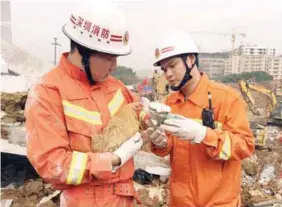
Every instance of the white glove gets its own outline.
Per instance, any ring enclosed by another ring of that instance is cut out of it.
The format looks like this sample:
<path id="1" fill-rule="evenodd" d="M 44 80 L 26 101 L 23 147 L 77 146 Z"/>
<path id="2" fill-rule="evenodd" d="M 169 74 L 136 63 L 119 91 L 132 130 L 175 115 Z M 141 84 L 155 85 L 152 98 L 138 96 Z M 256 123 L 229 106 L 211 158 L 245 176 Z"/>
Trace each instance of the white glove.
<path id="1" fill-rule="evenodd" d="M 189 140 L 193 143 L 201 143 L 205 137 L 207 131 L 207 127 L 204 126 L 191 119 L 183 117 L 183 116 L 172 114 L 169 118 L 165 119 L 163 123 L 160 127 L 175 136 L 185 140 Z"/>
<path id="2" fill-rule="evenodd" d="M 147 128 L 147 133 L 150 140 L 155 146 L 159 148 L 163 148 L 167 146 L 167 137 L 163 129 L 159 128 L 158 128 L 154 130 L 153 128 L 149 128 L 148 130 Z"/>
<path id="3" fill-rule="evenodd" d="M 171 108 L 169 106 L 159 102 L 151 102 L 149 105 L 150 112 L 151 111 L 158 113 L 165 114 L 171 112 Z"/>
<path id="4" fill-rule="evenodd" d="M 144 97 L 141 97 L 140 102 L 143 106 L 143 110 L 147 112 L 149 111 L 150 100 Z"/>
<path id="5" fill-rule="evenodd" d="M 119 167 L 123 166 L 130 158 L 132 158 L 137 151 L 140 150 L 143 144 L 143 139 L 142 141 L 141 134 L 138 132 L 128 140 L 123 143 L 114 153 L 116 155 L 121 159 L 121 165 L 117 167 Z"/>
<path id="6" fill-rule="evenodd" d="M 166 115 L 171 111 L 171 108 L 168 106 L 162 103 L 156 102 L 151 102 L 149 105 L 149 112 L 151 116 L 150 118 L 150 122 L 151 122 L 150 126 L 155 128 L 159 126 L 163 121 L 164 120 Z"/>

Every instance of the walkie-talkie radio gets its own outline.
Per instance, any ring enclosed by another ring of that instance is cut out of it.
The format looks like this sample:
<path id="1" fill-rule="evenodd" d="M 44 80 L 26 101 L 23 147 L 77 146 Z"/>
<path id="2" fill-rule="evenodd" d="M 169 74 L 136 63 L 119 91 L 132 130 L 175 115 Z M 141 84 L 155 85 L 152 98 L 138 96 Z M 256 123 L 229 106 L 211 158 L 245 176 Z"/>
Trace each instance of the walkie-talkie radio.
<path id="1" fill-rule="evenodd" d="M 215 129 L 214 116 L 212 109 L 212 97 L 210 92 L 208 92 L 208 97 L 209 107 L 208 109 L 204 108 L 202 112 L 202 124 L 205 126 L 209 127 L 213 129 Z"/>

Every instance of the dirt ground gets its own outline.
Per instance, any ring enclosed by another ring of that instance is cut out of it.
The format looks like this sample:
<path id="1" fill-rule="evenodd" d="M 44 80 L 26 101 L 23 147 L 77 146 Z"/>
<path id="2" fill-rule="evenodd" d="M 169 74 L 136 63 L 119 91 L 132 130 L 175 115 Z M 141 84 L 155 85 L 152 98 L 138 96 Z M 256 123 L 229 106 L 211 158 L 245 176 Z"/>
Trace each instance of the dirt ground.
<path id="1" fill-rule="evenodd" d="M 49 184 L 43 183 L 41 179 L 35 180 L 29 180 L 23 185 L 16 189 L 10 189 L 2 190 L 1 195 L 1 199 L 12 199 L 13 201 L 11 207 L 35 207 L 39 203 L 41 199 L 55 192 L 55 190 Z M 169 207 L 169 193 L 168 186 L 167 182 L 162 183 L 156 179 L 152 185 L 152 186 L 164 189 L 162 190 L 162 200 L 155 196 L 151 199 L 149 195 L 149 190 L 143 189 L 138 190 L 137 192 L 141 198 L 142 204 L 135 204 L 135 207 Z M 59 206 L 59 198 L 58 196 L 39 206 L 41 207 L 54 207 Z"/>
<path id="2" fill-rule="evenodd" d="M 137 190 L 137 192 L 139 195 L 142 202 L 142 204 L 135 204 L 135 207 L 169 207 L 169 181 L 170 180 L 166 179 L 162 181 L 162 179 L 155 179 L 152 184 L 147 187 L 156 187 L 160 189 L 161 189 L 161 199 L 156 195 L 154 196 L 150 195 L 150 194 L 149 190 L 145 189 L 141 189 Z"/>
<path id="3" fill-rule="evenodd" d="M 16 189 L 6 189 L 2 190 L 1 195 L 1 199 L 12 199 L 13 201 L 11 207 L 34 207 L 39 203 L 41 199 L 55 192 L 55 189 L 52 188 L 50 184 L 43 183 L 41 179 L 37 179 L 39 180 L 29 180 L 25 182 L 25 184 Z M 39 206 L 44 207 L 55 207 L 59 205 L 58 197 L 53 200 L 47 201 L 47 202 Z"/>

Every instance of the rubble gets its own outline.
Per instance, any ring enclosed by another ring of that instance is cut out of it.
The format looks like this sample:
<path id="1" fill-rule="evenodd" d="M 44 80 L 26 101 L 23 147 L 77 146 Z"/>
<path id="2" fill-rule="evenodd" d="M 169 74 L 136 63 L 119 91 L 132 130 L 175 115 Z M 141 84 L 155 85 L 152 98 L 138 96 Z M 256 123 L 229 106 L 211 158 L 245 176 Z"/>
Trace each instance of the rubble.
<path id="1" fill-rule="evenodd" d="M 169 207 L 169 176 L 166 169 L 170 169 L 169 162 L 169 156 L 163 157 L 159 157 L 151 153 L 140 151 L 134 157 L 135 168 L 136 170 L 134 176 L 139 169 L 142 169 L 151 175 L 145 175 L 145 179 L 150 177 L 148 184 L 142 184 L 141 186 L 142 181 L 138 183 L 138 178 L 134 184 L 135 188 L 141 199 L 142 204 L 135 204 L 135 207 Z"/>
<path id="2" fill-rule="evenodd" d="M 30 78 L 36 79 L 36 78 L 49 71 L 54 65 L 50 63 L 43 61 L 37 57 L 30 54 L 24 50 L 20 48 L 1 39 L 1 53 L 4 60 L 7 64 L 9 69 L 10 69 L 16 73 L 24 76 L 28 76 Z M 32 79 L 29 79 L 29 83 L 30 81 Z"/>
<path id="3" fill-rule="evenodd" d="M 1 199 L 0 206 L 3 207 L 10 207 L 13 201 L 12 199 Z"/>
<path id="4" fill-rule="evenodd" d="M 148 152 L 140 151 L 135 154 L 134 159 L 135 169 L 141 169 L 146 170 L 147 167 L 158 167 L 169 168 L 170 166 L 169 160 L 169 156 L 164 157 L 160 157 L 154 154 Z"/>
<path id="5" fill-rule="evenodd" d="M 23 92 L 9 93 L 1 92 L 1 137 L 0 141 L 1 145 L 1 152 L 7 152 L 14 153 L 22 155 L 26 154 L 24 146 L 26 145 L 25 134 L 25 128 L 24 130 L 25 122 L 24 111 L 25 103 L 27 99 L 27 92 L 25 91 Z"/>
<path id="6" fill-rule="evenodd" d="M 14 189 L 2 189 L 1 195 L 1 199 L 11 199 L 12 203 L 11 207 L 36 207 L 40 200 L 46 196 L 47 196 L 55 192 L 55 189 L 54 189 L 49 185 L 45 183 L 40 179 L 36 180 L 30 180 L 26 181 L 23 185 L 18 188 Z M 54 198 L 54 201 L 50 200 L 43 204 L 39 206 L 41 207 L 55 207 L 59 206 L 59 202 L 58 198 Z"/>
<path id="7" fill-rule="evenodd" d="M 9 123 L 24 122 L 25 120 L 24 114 L 23 112 L 27 98 L 27 92 L 9 93 L 1 92 L 1 113 L 4 115 L 1 115 L 1 119 L 2 123 Z"/>
<path id="8" fill-rule="evenodd" d="M 41 199 L 54 193 L 55 189 L 51 185 L 44 182 L 40 179 L 38 174 L 35 171 L 28 160 L 25 156 L 20 156 L 12 154 L 5 153 L 1 153 L 1 200 L 12 200 L 11 207 L 35 207 L 39 203 Z M 39 206 L 52 207 L 56 207 L 58 203 L 58 197 L 53 199 Z"/>
<path id="9" fill-rule="evenodd" d="M 275 138 L 267 140 L 267 144 L 268 148 L 261 150 L 256 150 L 252 157 L 243 161 L 242 182 L 242 192 L 241 192 L 243 204 L 246 206 L 261 206 L 265 205 L 272 206 L 271 202 L 276 203 L 282 204 L 281 198 L 282 194 L 282 146 L 279 140 L 278 136 Z"/>
<path id="10" fill-rule="evenodd" d="M 249 176 L 253 176 L 257 175 L 258 171 L 258 164 L 250 160 L 245 160 L 244 162 L 243 160 L 242 166 L 243 170 L 245 173 L 245 174 Z"/>
<path id="11" fill-rule="evenodd" d="M 160 183 L 158 179 L 154 180 L 153 184 L 149 185 L 140 185 L 136 183 L 134 184 L 138 194 L 139 195 L 142 202 L 142 204 L 135 204 L 135 207 L 168 207 L 169 205 L 169 187 L 168 182 L 166 183 Z"/>
<path id="12" fill-rule="evenodd" d="M 282 142 L 281 129 L 274 127 L 267 127 L 268 131 L 267 149 L 257 149 L 252 157 L 243 161 L 242 168 L 242 182 L 241 191 L 243 206 L 261 206 L 265 205 L 277 207 L 282 204 Z M 59 198 L 55 190 L 50 185 L 43 182 L 33 170 L 32 172 L 30 163 L 17 161 L 20 158 L 5 160 L 6 153 L 1 153 L 1 185 L 2 189 L 1 198 L 9 203 L 12 199 L 12 206 L 36 206 L 42 199 L 47 202 L 39 206 L 58 206 L 59 202 Z M 1 106 L 1 138 L 5 143 L 14 144 L 20 146 L 25 146 L 24 116 L 23 111 L 27 93 L 28 92 L 6 93 L 1 92 L 1 97 L 2 101 Z M 143 202 L 142 205 L 136 203 L 136 207 L 155 206 L 160 206 L 164 207 L 169 206 L 169 177 L 165 176 L 159 176 L 154 178 L 150 184 L 141 185 L 135 182 L 135 187 Z M 147 152 L 142 151 L 135 155 L 134 160 L 136 169 L 149 170 L 151 174 L 153 167 L 169 168 L 169 157 L 162 158 Z M 250 114 L 250 120 L 260 123 L 264 125 L 265 121 L 264 117 L 255 117 Z M 262 101 L 257 101 L 261 111 L 267 105 Z M 4 146 L 1 141 L 1 148 Z M 14 165 L 15 161 L 18 165 Z M 54 199 L 51 195 L 55 195 Z M 253 97 L 258 98 L 258 96 Z M 48 199 L 43 198 L 48 197 Z"/>

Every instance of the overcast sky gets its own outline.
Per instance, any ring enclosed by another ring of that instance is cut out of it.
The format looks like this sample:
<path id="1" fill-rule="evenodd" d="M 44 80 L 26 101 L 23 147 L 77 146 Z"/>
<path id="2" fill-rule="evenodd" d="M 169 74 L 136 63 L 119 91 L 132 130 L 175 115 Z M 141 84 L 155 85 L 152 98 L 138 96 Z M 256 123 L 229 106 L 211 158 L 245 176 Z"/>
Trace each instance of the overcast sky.
<path id="1" fill-rule="evenodd" d="M 282 53 L 282 0 L 115 0 L 123 10 L 128 20 L 129 28 L 133 51 L 131 55 L 119 59 L 119 64 L 127 66 L 137 70 L 148 69 L 152 68 L 151 64 L 154 58 L 155 45 L 158 38 L 166 31 L 176 29 L 182 29 L 185 31 L 205 31 L 203 35 L 195 34 L 193 35 L 202 50 L 206 52 L 225 51 L 231 49 L 231 35 L 212 35 L 207 32 L 230 33 L 233 31 L 246 33 L 246 42 L 259 44 L 263 46 L 276 48 L 279 53 Z M 61 27 L 69 18 L 70 12 L 79 4 L 79 0 L 11 0 L 12 29 L 13 37 L 13 43 L 47 61 L 53 61 L 53 53 L 54 49 L 51 43 L 54 37 L 58 37 L 61 46 L 58 52 L 69 51 L 69 40 L 61 33 Z M 237 35 L 236 46 L 242 41 L 242 37 Z"/>

